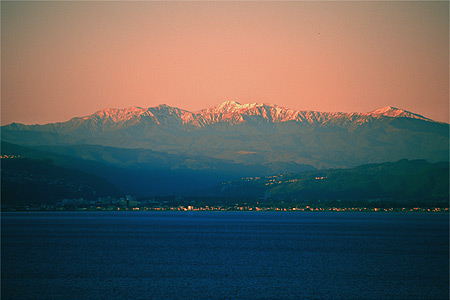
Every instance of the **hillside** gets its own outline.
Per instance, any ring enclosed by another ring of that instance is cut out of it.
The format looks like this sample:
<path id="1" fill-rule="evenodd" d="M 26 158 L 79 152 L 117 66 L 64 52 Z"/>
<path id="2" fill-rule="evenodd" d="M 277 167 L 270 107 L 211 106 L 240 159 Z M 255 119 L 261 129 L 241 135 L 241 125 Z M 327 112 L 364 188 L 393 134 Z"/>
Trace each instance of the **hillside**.
<path id="1" fill-rule="evenodd" d="M 3 155 L 1 161 L 1 196 L 2 206 L 18 206 L 30 204 L 52 203 L 67 198 L 73 199 L 73 198 L 96 199 L 102 196 L 117 196 L 121 195 L 119 188 L 112 184 L 94 175 L 72 169 L 55 166 L 50 159 L 42 160 L 23 158 L 17 155 Z"/>
<path id="2" fill-rule="evenodd" d="M 258 165 L 249 165 L 237 164 L 232 161 L 207 157 L 195 157 L 183 156 L 152 151 L 148 149 L 127 149 L 89 145 L 55 146 L 25 147 L 2 141 L 1 146 L 2 154 L 16 156 L 37 160 L 52 160 L 53 165 L 77 170 L 95 175 L 116 185 L 126 194 L 130 194 L 138 196 L 177 195 L 214 185 L 224 181 L 236 179 L 246 176 L 251 176 L 273 174 L 275 170 L 283 170 L 287 172 L 309 170 L 314 170 L 311 166 L 299 165 L 294 163 Z"/>
<path id="3" fill-rule="evenodd" d="M 51 202 L 68 198 L 77 198 L 94 199 L 101 196 L 113 196 L 129 194 L 142 197 L 157 196 L 180 196 L 216 205 L 227 204 L 238 202 L 270 205 L 279 203 L 305 204 L 334 202 L 336 206 L 349 206 L 357 204 L 377 203 L 381 202 L 391 207 L 402 207 L 427 206 L 448 207 L 449 191 L 449 162 L 430 163 L 424 160 L 403 160 L 388 163 L 363 165 L 354 168 L 340 169 L 305 170 L 300 173 L 288 173 L 266 176 L 259 175 L 258 170 L 252 170 L 253 175 L 237 180 L 233 180 L 237 175 L 252 171 L 241 165 L 231 164 L 228 175 L 213 169 L 199 170 L 181 169 L 171 170 L 162 164 L 157 168 L 153 165 L 143 165 L 139 167 L 138 158 L 146 153 L 130 149 L 121 149 L 96 146 L 62 147 L 59 154 L 24 147 L 2 142 L 2 201 L 3 205 Z M 177 157 L 170 157 L 173 164 L 177 164 Z M 216 166 L 217 162 L 211 161 L 211 167 Z M 72 150 L 76 155 L 68 155 Z M 74 157 L 83 155 L 84 159 Z"/>
<path id="4" fill-rule="evenodd" d="M 417 202 L 424 204 L 428 203 L 439 203 L 448 207 L 449 191 L 449 162 L 441 162 L 432 164 L 422 160 L 401 160 L 397 162 L 365 165 L 349 169 L 329 169 L 317 171 L 312 171 L 296 174 L 283 174 L 274 176 L 245 178 L 240 180 L 223 183 L 208 191 L 204 191 L 204 195 L 219 197 L 228 197 L 245 196 L 251 199 L 260 199 L 260 201 L 288 201 L 292 202 L 325 201 L 378 201 L 382 200 L 408 203 Z"/>

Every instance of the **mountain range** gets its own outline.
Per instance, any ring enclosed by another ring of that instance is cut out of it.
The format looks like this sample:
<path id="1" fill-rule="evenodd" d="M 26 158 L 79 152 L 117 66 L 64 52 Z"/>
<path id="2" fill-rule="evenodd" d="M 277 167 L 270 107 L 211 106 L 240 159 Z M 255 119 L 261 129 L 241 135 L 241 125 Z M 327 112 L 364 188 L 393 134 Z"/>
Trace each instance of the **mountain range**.
<path id="1" fill-rule="evenodd" d="M 194 112 L 164 105 L 149 108 L 133 107 L 122 109 L 105 109 L 88 116 L 74 118 L 66 122 L 39 125 L 9 124 L 1 128 L 2 148 L 19 149 L 15 144 L 26 148 L 34 159 L 52 159 L 55 165 L 74 168 L 84 172 L 88 171 L 113 183 L 138 194 L 172 193 L 198 188 L 225 180 L 249 176 L 257 176 L 331 168 L 348 168 L 370 163 L 380 163 L 405 159 L 424 159 L 430 162 L 449 161 L 449 124 L 437 122 L 417 114 L 389 106 L 366 113 L 335 113 L 295 110 L 268 104 L 242 104 L 232 101 L 227 101 L 216 106 Z M 127 174 L 128 178 L 121 178 L 110 174 Z M 161 184 L 147 184 L 155 180 Z"/>

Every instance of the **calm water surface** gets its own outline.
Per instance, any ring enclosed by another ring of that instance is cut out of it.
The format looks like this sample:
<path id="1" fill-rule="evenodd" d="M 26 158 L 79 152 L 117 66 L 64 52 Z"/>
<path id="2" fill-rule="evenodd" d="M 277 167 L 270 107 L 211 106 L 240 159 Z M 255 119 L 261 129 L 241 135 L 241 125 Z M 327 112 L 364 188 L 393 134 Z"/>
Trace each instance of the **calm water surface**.
<path id="1" fill-rule="evenodd" d="M 1 242 L 1 299 L 449 299 L 449 223 L 447 214 L 369 213 L 294 213 L 252 212 L 37 212 L 33 213 L 2 213 Z"/>

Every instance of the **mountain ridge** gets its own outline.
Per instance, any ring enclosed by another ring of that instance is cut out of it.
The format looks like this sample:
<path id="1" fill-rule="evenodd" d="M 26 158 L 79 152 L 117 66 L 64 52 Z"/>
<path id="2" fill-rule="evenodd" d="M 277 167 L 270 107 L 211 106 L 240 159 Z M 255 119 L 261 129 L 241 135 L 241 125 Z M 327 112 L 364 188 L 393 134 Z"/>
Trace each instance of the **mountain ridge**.
<path id="1" fill-rule="evenodd" d="M 298 111 L 271 104 L 251 103 L 241 104 L 234 101 L 226 101 L 216 106 L 193 112 L 165 105 L 150 108 L 132 107 L 121 109 L 103 109 L 89 116 L 73 118 L 66 122 L 37 125 L 12 124 L 2 127 L 2 141 L 25 146 L 92 145 L 132 149 L 144 149 L 189 157 L 206 157 L 232 161 L 237 164 L 275 166 L 274 172 L 282 165 L 308 165 L 317 169 L 335 167 L 351 167 L 367 163 L 378 163 L 403 159 L 425 159 L 432 162 L 448 160 L 449 146 L 449 125 L 431 120 L 422 116 L 394 107 L 388 106 L 366 113 L 331 113 L 308 111 Z"/>
<path id="2" fill-rule="evenodd" d="M 258 116 L 269 122 L 278 123 L 290 121 L 312 123 L 325 123 L 337 118 L 346 119 L 350 121 L 355 121 L 360 124 L 368 122 L 370 118 L 391 117 L 400 117 L 418 119 L 430 122 L 441 123 L 412 112 L 390 106 L 386 106 L 366 113 L 352 112 L 348 113 L 340 112 L 324 112 L 308 110 L 296 110 L 287 108 L 273 104 L 261 103 L 251 103 L 241 104 L 235 101 L 225 101 L 218 105 L 193 112 L 164 104 L 153 107 L 146 108 L 135 106 L 124 108 L 105 108 L 87 116 L 75 117 L 67 121 L 61 122 L 42 124 L 27 125 L 15 122 L 1 127 L 29 126 L 34 127 L 39 126 L 56 127 L 69 122 L 77 122 L 90 121 L 97 123 L 102 120 L 105 124 L 113 123 L 133 125 L 142 120 L 151 121 L 158 125 L 165 124 L 167 117 L 178 118 L 178 122 L 184 125 L 188 124 L 194 127 L 202 127 L 216 123 L 223 122 L 227 122 L 234 124 L 245 122 L 249 120 L 248 116 Z"/>

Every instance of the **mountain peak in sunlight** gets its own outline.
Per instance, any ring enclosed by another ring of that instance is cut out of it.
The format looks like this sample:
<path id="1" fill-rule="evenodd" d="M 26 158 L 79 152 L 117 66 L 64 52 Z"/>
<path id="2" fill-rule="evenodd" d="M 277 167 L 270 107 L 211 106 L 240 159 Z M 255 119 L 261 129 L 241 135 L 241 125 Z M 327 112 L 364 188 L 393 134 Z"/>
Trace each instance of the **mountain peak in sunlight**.
<path id="1" fill-rule="evenodd" d="M 430 119 L 420 115 L 405 110 L 390 106 L 386 106 L 381 108 L 380 108 L 373 111 L 369 113 L 370 115 L 375 116 L 399 117 L 403 117 L 410 118 L 419 119 L 427 121 L 434 121 Z"/>

